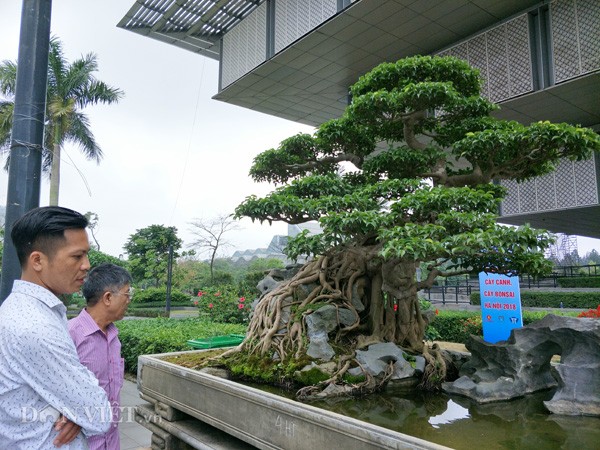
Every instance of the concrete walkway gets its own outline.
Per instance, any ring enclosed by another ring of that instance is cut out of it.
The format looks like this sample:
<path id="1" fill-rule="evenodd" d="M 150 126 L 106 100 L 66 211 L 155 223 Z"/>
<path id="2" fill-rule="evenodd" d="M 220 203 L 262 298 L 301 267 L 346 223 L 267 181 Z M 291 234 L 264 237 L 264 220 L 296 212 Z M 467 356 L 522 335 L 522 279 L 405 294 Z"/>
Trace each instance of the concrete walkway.
<path id="1" fill-rule="evenodd" d="M 147 403 L 139 397 L 136 383 L 126 380 L 121 391 L 121 406 L 123 407 L 122 420 L 119 426 L 121 446 L 121 450 L 142 450 L 150 449 L 152 432 L 134 421 L 135 414 L 134 411 L 135 405 Z"/>

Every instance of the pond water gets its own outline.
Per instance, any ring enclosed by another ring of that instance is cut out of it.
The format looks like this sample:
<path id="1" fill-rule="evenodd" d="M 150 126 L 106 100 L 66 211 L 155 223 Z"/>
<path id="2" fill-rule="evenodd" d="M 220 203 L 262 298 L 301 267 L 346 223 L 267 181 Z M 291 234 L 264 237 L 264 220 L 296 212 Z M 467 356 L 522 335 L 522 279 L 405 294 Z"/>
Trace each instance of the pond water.
<path id="1" fill-rule="evenodd" d="M 488 450 L 505 449 L 524 450 L 531 449 L 540 450 L 569 449 L 586 450 L 600 449 L 600 418 L 560 416 L 549 413 L 543 405 L 543 400 L 549 400 L 553 395 L 553 391 L 546 391 L 511 401 L 479 405 L 467 398 L 442 394 L 433 394 L 405 388 L 389 388 L 385 392 L 360 398 L 337 398 L 312 402 L 308 404 L 456 449 L 482 449 Z M 255 387 L 289 397 L 289 393 L 275 392 L 271 388 Z"/>

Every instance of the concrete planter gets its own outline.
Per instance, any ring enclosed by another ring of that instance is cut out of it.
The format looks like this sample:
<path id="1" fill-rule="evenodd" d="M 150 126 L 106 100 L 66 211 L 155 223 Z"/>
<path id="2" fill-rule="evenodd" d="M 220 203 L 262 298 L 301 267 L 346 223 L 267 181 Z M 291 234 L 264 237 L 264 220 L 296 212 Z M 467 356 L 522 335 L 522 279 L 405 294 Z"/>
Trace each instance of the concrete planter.
<path id="1" fill-rule="evenodd" d="M 153 448 L 183 448 L 224 449 L 249 448 L 247 444 L 263 449 L 307 450 L 322 449 L 364 450 L 377 449 L 446 449 L 446 447 L 294 401 L 204 373 L 182 367 L 162 360 L 163 355 L 140 356 L 138 364 L 138 388 L 142 397 L 154 405 L 154 413 L 147 408 L 140 408 L 137 419 L 140 423 L 153 431 Z"/>

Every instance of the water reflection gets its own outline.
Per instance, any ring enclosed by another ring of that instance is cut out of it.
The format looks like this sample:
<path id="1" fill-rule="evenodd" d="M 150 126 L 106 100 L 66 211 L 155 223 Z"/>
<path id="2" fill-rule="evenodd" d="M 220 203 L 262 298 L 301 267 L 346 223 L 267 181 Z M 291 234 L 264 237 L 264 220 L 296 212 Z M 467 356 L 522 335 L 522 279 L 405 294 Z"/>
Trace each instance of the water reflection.
<path id="1" fill-rule="evenodd" d="M 420 392 L 413 389 L 392 390 L 358 399 L 336 398 L 311 403 L 311 405 L 407 434 L 457 449 L 483 448 L 487 450 L 504 449 L 525 450 L 530 449 L 539 450 L 572 449 L 583 450 L 600 448 L 600 418 L 559 416 L 548 413 L 542 402 L 551 398 L 554 391 L 546 391 L 511 401 L 480 405 L 467 398 Z"/>
<path id="2" fill-rule="evenodd" d="M 442 424 L 447 424 L 451 423 L 456 420 L 470 417 L 468 409 L 465 408 L 449 399 L 447 405 L 447 409 L 443 413 L 429 418 L 428 422 L 435 428 Z"/>

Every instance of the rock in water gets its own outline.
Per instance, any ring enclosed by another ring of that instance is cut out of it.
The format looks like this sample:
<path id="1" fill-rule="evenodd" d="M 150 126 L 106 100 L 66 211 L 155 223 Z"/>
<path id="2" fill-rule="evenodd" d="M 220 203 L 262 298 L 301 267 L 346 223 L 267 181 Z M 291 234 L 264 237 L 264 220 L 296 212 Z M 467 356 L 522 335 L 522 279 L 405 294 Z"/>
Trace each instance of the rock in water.
<path id="1" fill-rule="evenodd" d="M 461 377 L 454 382 L 443 384 L 443 390 L 450 393 L 466 396 L 480 403 L 508 400 L 547 388 L 556 387 L 556 392 L 551 400 L 544 402 L 546 407 L 553 413 L 567 415 L 583 415 L 600 416 L 600 319 L 574 318 L 548 315 L 542 319 L 522 328 L 512 330 L 509 340 L 495 344 L 490 344 L 473 335 L 466 346 L 471 353 L 471 360 L 463 365 L 460 372 Z M 551 362 L 552 355 L 561 355 L 561 362 L 552 369 Z"/>

